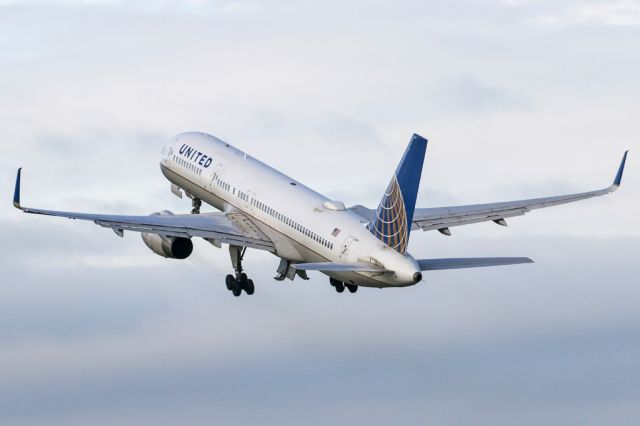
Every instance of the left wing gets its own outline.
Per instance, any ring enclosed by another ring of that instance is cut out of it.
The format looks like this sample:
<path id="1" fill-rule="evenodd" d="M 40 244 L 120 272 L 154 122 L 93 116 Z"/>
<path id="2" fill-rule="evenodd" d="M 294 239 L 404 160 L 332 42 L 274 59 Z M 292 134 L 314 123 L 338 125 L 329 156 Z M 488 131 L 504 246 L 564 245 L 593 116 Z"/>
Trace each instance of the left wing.
<path id="1" fill-rule="evenodd" d="M 326 262 L 322 262 L 318 263 L 300 263 L 291 265 L 298 270 L 314 270 L 326 272 L 377 272 L 381 273 L 388 272 L 393 272 L 373 264 L 365 263 L 348 263 Z"/>
<path id="2" fill-rule="evenodd" d="M 217 242 L 271 251 L 276 251 L 273 242 L 259 230 L 247 216 L 239 212 L 230 212 L 195 214 L 138 216 L 97 214 L 47 210 L 23 207 L 20 202 L 21 170 L 18 168 L 13 202 L 14 206 L 26 213 L 45 215 L 92 221 L 101 226 L 113 229 L 120 237 L 125 230 L 137 232 L 152 233 L 166 236 L 187 238 L 200 237 Z"/>
<path id="3" fill-rule="evenodd" d="M 621 183 L 628 152 L 627 150 L 623 157 L 612 185 L 604 189 L 581 193 L 560 196 L 496 203 L 434 208 L 416 208 L 414 213 L 411 230 L 421 229 L 425 231 L 436 229 L 445 234 L 450 234 L 449 227 L 465 225 L 488 221 L 492 221 L 500 225 L 507 226 L 504 219 L 525 214 L 532 210 L 564 204 L 609 194 L 617 190 Z M 353 206 L 351 210 L 368 220 L 372 217 L 375 211 L 361 206 Z"/>

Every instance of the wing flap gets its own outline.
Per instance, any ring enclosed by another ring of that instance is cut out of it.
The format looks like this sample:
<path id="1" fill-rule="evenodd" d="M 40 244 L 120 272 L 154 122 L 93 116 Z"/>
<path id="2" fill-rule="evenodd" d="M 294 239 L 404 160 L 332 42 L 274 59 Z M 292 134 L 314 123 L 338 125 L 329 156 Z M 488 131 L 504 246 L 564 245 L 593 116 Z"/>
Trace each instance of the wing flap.
<path id="1" fill-rule="evenodd" d="M 520 264 L 535 263 L 530 258 L 524 257 L 495 257 L 491 258 L 453 258 L 431 259 L 418 259 L 417 261 L 422 271 L 442 270 L 461 269 L 483 267 L 499 266 Z"/>
<path id="2" fill-rule="evenodd" d="M 432 219 L 423 219 L 415 220 L 414 223 L 415 229 L 422 229 L 423 231 L 434 230 L 451 227 L 497 220 L 509 218 L 523 215 L 529 211 L 528 209 L 522 208 L 521 209 L 517 209 L 490 211 L 467 214 L 456 214 L 449 216 L 443 216 Z"/>
<path id="3" fill-rule="evenodd" d="M 377 273 L 392 272 L 375 265 L 363 263 L 346 263 L 324 262 L 318 263 L 301 263 L 292 265 L 295 269 L 302 270 L 315 270 L 325 272 L 379 272 Z"/>

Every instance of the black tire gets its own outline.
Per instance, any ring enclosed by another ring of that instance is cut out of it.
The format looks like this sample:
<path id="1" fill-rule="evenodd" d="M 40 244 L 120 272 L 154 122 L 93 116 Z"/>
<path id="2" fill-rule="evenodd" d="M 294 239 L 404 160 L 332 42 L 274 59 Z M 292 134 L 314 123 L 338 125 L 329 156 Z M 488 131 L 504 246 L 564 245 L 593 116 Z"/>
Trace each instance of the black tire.
<path id="1" fill-rule="evenodd" d="M 356 293 L 358 289 L 358 286 L 356 285 L 349 284 L 345 284 L 345 286 L 349 291 L 351 293 Z"/>
<path id="2" fill-rule="evenodd" d="M 247 274 L 243 272 L 244 273 L 241 273 L 239 277 L 239 281 L 242 283 L 246 282 L 248 278 Z"/>
<path id="3" fill-rule="evenodd" d="M 236 280 L 234 287 L 233 285 L 231 292 L 232 290 L 232 292 L 235 297 L 239 297 L 241 295 L 242 289 L 242 288 Z"/>
<path id="4" fill-rule="evenodd" d="M 344 284 L 340 282 L 335 285 L 335 288 L 338 293 L 340 293 L 344 292 L 345 286 Z"/>
<path id="5" fill-rule="evenodd" d="M 254 294 L 255 290 L 255 287 L 253 282 L 251 279 L 247 279 L 244 286 L 244 289 L 247 295 L 251 295 Z"/>
<path id="6" fill-rule="evenodd" d="M 235 279 L 232 275 L 227 275 L 225 279 L 227 290 L 232 290 Z"/>

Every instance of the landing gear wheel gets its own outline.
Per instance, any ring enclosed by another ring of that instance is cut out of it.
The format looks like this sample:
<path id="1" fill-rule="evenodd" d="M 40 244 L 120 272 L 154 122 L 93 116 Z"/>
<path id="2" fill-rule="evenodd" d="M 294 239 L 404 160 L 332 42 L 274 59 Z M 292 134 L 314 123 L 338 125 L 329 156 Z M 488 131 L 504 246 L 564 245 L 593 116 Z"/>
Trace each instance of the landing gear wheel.
<path id="1" fill-rule="evenodd" d="M 247 295 L 251 295 L 254 294 L 255 289 L 253 281 L 251 279 L 247 279 L 244 284 L 243 288 Z"/>
<path id="2" fill-rule="evenodd" d="M 345 286 L 349 291 L 351 293 L 356 293 L 358 289 L 358 287 L 357 285 L 349 284 L 345 284 Z"/>
<path id="3" fill-rule="evenodd" d="M 337 292 L 340 293 L 344 292 L 345 286 L 342 282 L 338 282 L 340 283 L 336 283 L 335 286 Z"/>
<path id="4" fill-rule="evenodd" d="M 226 286 L 228 291 L 232 290 L 235 279 L 232 275 L 227 275 L 225 279 Z"/>
<path id="5" fill-rule="evenodd" d="M 255 290 L 254 284 L 252 280 L 248 278 L 247 274 L 243 272 L 242 263 L 243 258 L 247 248 L 233 245 L 229 245 L 231 261 L 235 271 L 235 276 L 231 275 L 228 275 L 226 281 L 227 287 L 236 297 L 240 296 L 243 290 L 248 295 L 252 295 Z"/>
<path id="6" fill-rule="evenodd" d="M 234 284 L 231 291 L 235 297 L 239 297 L 241 295 L 242 289 L 241 285 L 240 284 L 237 280 L 234 280 Z"/>

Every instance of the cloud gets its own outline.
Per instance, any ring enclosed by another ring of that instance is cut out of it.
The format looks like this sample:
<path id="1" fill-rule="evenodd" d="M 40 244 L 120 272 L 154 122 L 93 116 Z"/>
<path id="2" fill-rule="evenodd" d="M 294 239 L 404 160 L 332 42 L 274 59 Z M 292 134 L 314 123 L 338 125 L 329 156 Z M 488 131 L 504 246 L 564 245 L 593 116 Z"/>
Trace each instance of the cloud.
<path id="1" fill-rule="evenodd" d="M 210 14 L 235 15 L 255 12 L 261 7 L 262 3 L 257 1 L 247 0 L 224 0 L 220 1 L 202 0 L 160 0 L 152 2 L 141 0 L 123 1 L 125 0 L 58 0 L 54 3 L 56 7 L 73 7 L 111 9 L 117 8 L 121 11 L 129 11 L 139 13 L 151 13 L 166 12 L 209 15 Z M 0 0 L 0 7 L 33 6 L 45 6 L 51 3 L 40 0 Z"/>
<path id="2" fill-rule="evenodd" d="M 435 104 L 451 113 L 455 113 L 464 115 L 471 114 L 490 114 L 497 111 L 510 111 L 522 109 L 529 109 L 529 102 L 526 100 L 511 93 L 507 90 L 489 86 L 478 81 L 473 76 L 467 75 L 462 75 L 456 78 L 450 78 L 439 82 L 433 94 Z"/>
<path id="3" fill-rule="evenodd" d="M 587 22 L 593 22 L 611 26 L 630 27 L 636 27 L 640 26 L 640 3 L 636 1 L 618 1 L 605 4 L 588 4 L 583 6 L 579 9 L 578 16 Z"/>
<path id="4" fill-rule="evenodd" d="M 24 335 L 38 336 L 42 329 L 22 327 L 23 338 L 2 346 L 2 420 L 38 424 L 48 422 L 155 423 L 164 418 L 200 423 L 212 420 L 233 424 L 295 422 L 304 419 L 313 424 L 354 418 L 377 424 L 398 416 L 407 423 L 427 419 L 465 425 L 473 418 L 509 423 L 525 415 L 525 424 L 537 424 L 553 419 L 604 418 L 636 414 L 639 395 L 634 380 L 640 348 L 633 337 L 638 326 L 632 297 L 635 287 L 631 262 L 639 241 L 614 242 L 561 238 L 490 243 L 466 238 L 466 254 L 480 251 L 483 245 L 513 252 L 515 246 L 526 247 L 539 262 L 530 268 L 505 268 L 430 275 L 427 285 L 409 289 L 413 296 L 401 291 L 364 290 L 349 299 L 339 295 L 315 276 L 311 282 L 294 286 L 262 280 L 256 298 L 230 299 L 221 282 L 209 279 L 204 271 L 191 271 L 192 282 L 171 281 L 182 274 L 180 265 L 161 271 L 143 268 L 136 282 L 122 279 L 140 268 L 111 273 L 87 283 L 75 299 L 48 300 L 52 308 L 35 310 L 42 318 L 42 327 L 66 301 L 63 314 L 39 339 L 25 340 Z M 601 285 L 608 272 L 596 265 L 603 245 L 608 245 L 618 259 L 611 267 L 621 275 L 617 282 Z M 62 281 L 48 283 L 59 294 L 69 293 L 76 285 Z M 556 259 L 548 247 L 574 254 L 570 257 Z M 15 325 L 34 318 L 33 314 L 9 318 Z M 133 287 L 117 300 L 106 298 L 112 289 L 122 292 Z M 99 291 L 95 300 L 81 297 Z M 422 243 L 413 249 L 422 250 L 431 245 Z M 74 334 L 56 337 L 56 330 Z M 262 266 L 253 274 L 263 276 Z M 433 255 L 445 255 L 446 247 Z M 80 309 L 83 304 L 95 312 Z"/>
<path id="5" fill-rule="evenodd" d="M 609 2 L 589 1 L 571 1 L 559 3 L 553 2 L 509 1 L 504 3 L 510 7 L 526 9 L 530 14 L 528 21 L 541 27 L 562 28 L 577 28 L 585 26 L 602 27 L 610 27 L 622 29 L 626 28 L 631 29 L 640 26 L 640 3 L 635 0 L 622 0 Z"/>

